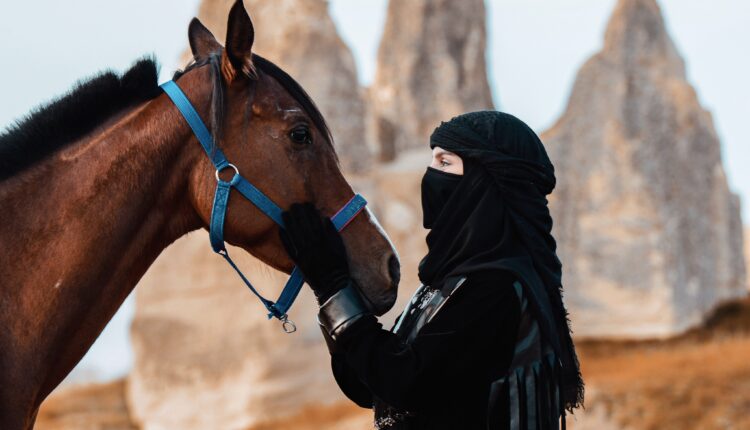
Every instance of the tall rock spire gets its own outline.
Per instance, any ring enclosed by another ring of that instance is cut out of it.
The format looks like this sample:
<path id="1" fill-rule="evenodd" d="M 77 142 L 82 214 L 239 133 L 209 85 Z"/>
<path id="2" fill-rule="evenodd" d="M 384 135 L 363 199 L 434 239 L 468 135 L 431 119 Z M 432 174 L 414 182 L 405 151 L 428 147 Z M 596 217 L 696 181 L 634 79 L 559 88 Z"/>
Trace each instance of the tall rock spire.
<path id="1" fill-rule="evenodd" d="M 550 202 L 555 223 L 553 231 L 558 241 L 567 300 L 574 318 L 574 330 L 578 336 L 613 336 L 636 337 L 672 335 L 698 322 L 717 302 L 746 293 L 739 197 L 729 190 L 721 158 L 721 148 L 710 113 L 701 107 L 693 87 L 686 81 L 684 64 L 666 30 L 660 9 L 654 0 L 620 0 L 606 30 L 604 49 L 586 62 L 579 72 L 565 113 L 543 137 L 555 166 L 558 184 Z"/>
<path id="2" fill-rule="evenodd" d="M 392 160 L 400 150 L 417 147 L 427 148 L 427 137 L 439 123 L 463 112 L 484 109 L 492 109 L 493 105 L 487 78 L 485 57 L 486 31 L 484 0 L 410 0 L 389 2 L 385 28 L 378 52 L 378 63 L 375 79 L 370 89 L 371 117 L 375 140 L 382 160 Z"/>
<path id="3" fill-rule="evenodd" d="M 636 0 L 632 1 L 622 1 L 618 3 L 607 27 L 602 55 L 630 72 L 645 71 L 651 71 L 663 75 L 669 75 L 673 77 L 685 77 L 684 63 L 666 29 L 658 4 L 653 0 Z"/>

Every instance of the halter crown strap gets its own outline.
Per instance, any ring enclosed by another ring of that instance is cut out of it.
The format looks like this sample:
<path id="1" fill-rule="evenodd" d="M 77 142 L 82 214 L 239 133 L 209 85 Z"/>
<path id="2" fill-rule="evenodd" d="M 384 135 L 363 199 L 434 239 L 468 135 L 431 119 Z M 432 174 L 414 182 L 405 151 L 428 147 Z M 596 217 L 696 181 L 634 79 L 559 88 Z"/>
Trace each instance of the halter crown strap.
<path id="1" fill-rule="evenodd" d="M 294 268 L 278 300 L 274 302 L 263 297 L 250 282 L 230 257 L 224 243 L 224 226 L 229 197 L 233 187 L 283 229 L 284 225 L 281 215 L 282 210 L 269 198 L 251 183 L 241 176 L 237 167 L 228 162 L 223 152 L 216 146 L 211 134 L 186 96 L 174 81 L 169 81 L 161 85 L 162 89 L 172 101 L 188 124 L 216 169 L 217 185 L 214 198 L 209 229 L 209 236 L 212 249 L 226 260 L 253 294 L 257 296 L 269 312 L 268 319 L 275 317 L 283 322 L 283 327 L 286 332 L 292 332 L 297 329 L 288 318 L 287 313 L 297 296 L 304 281 L 304 277 L 298 267 Z M 343 230 L 363 209 L 367 202 L 361 195 L 355 194 L 331 219 L 338 231 Z M 229 183 L 219 178 L 219 172 L 227 168 L 232 168 L 235 172 Z"/>
<path id="2" fill-rule="evenodd" d="M 187 97 L 174 81 L 168 81 L 161 85 L 162 90 L 166 93 L 181 113 L 208 156 L 217 170 L 221 170 L 227 166 L 228 162 L 222 151 L 214 145 L 213 139 L 211 134 L 192 105 Z"/>

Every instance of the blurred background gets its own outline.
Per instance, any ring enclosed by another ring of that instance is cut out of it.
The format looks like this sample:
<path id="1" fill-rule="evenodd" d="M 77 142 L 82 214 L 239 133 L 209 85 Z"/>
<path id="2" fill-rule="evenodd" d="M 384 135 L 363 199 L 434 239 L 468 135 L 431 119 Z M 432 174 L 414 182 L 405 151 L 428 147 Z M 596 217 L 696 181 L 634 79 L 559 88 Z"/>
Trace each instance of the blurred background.
<path id="1" fill-rule="evenodd" d="M 368 200 L 401 253 L 403 278 L 396 307 L 382 319 L 388 326 L 418 284 L 415 266 L 426 251 L 421 223 L 419 182 L 430 157 L 426 139 L 438 123 L 464 111 L 495 108 L 517 115 L 541 135 L 556 169 L 558 185 L 550 200 L 566 295 L 587 386 L 586 408 L 568 421 L 575 429 L 750 429 L 750 305 L 746 273 L 750 187 L 749 69 L 750 3 L 727 0 L 461 0 L 245 0 L 256 29 L 255 51 L 282 66 L 309 91 L 330 123 L 346 176 Z M 290 313 L 300 330 L 286 336 L 209 247 L 207 234 L 200 230 L 180 240 L 163 253 L 78 367 L 44 404 L 38 420 L 38 429 L 371 429 L 371 412 L 349 404 L 335 385 L 317 325 L 313 298 L 306 288 Z M 74 82 L 107 67 L 121 71 L 142 55 L 155 55 L 160 62 L 162 82 L 187 63 L 187 24 L 196 15 L 223 41 L 230 0 L 46 1 L 0 3 L 0 46 L 4 57 L 0 87 L 0 125 L 9 124 L 37 105 L 67 91 Z M 284 278 L 245 255 L 240 261 L 260 288 L 271 295 L 283 285 Z"/>

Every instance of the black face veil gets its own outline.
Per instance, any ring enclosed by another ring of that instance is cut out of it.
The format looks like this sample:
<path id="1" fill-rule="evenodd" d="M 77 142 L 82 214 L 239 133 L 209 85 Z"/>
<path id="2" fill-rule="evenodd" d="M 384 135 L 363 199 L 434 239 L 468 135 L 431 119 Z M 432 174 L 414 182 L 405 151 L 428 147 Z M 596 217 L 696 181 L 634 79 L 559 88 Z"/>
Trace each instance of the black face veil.
<path id="1" fill-rule="evenodd" d="M 424 284 L 438 286 L 448 277 L 492 268 L 509 270 L 517 276 L 532 298 L 532 308 L 546 338 L 551 343 L 562 363 L 563 380 L 562 393 L 565 406 L 569 411 L 583 403 L 583 382 L 570 330 L 568 315 L 562 300 L 561 263 L 556 254 L 556 243 L 551 234 L 552 222 L 546 197 L 555 187 L 554 168 L 539 137 L 523 122 L 509 114 L 493 111 L 482 111 L 464 114 L 442 123 L 431 135 L 430 144 L 458 154 L 464 162 L 464 175 L 435 221 L 427 237 L 429 251 L 419 265 L 419 277 Z"/>

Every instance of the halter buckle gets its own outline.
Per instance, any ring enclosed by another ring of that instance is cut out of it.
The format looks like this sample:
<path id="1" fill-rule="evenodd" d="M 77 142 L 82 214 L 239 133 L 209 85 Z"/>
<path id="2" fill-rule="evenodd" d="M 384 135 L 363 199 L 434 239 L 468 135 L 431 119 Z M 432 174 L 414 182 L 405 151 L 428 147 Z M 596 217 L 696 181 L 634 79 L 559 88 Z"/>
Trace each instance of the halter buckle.
<path id="1" fill-rule="evenodd" d="M 289 320 L 287 314 L 284 314 L 280 319 L 282 322 L 282 329 L 283 329 L 285 333 L 289 334 L 294 332 L 297 330 L 296 326 L 293 321 Z"/>
<path id="2" fill-rule="evenodd" d="M 215 170 L 215 177 L 218 183 L 221 180 L 219 176 L 220 171 L 221 171 L 227 168 L 231 168 L 235 171 L 235 175 L 239 175 L 239 171 L 237 167 L 233 164 L 231 163 L 227 163 L 224 167 Z"/>

